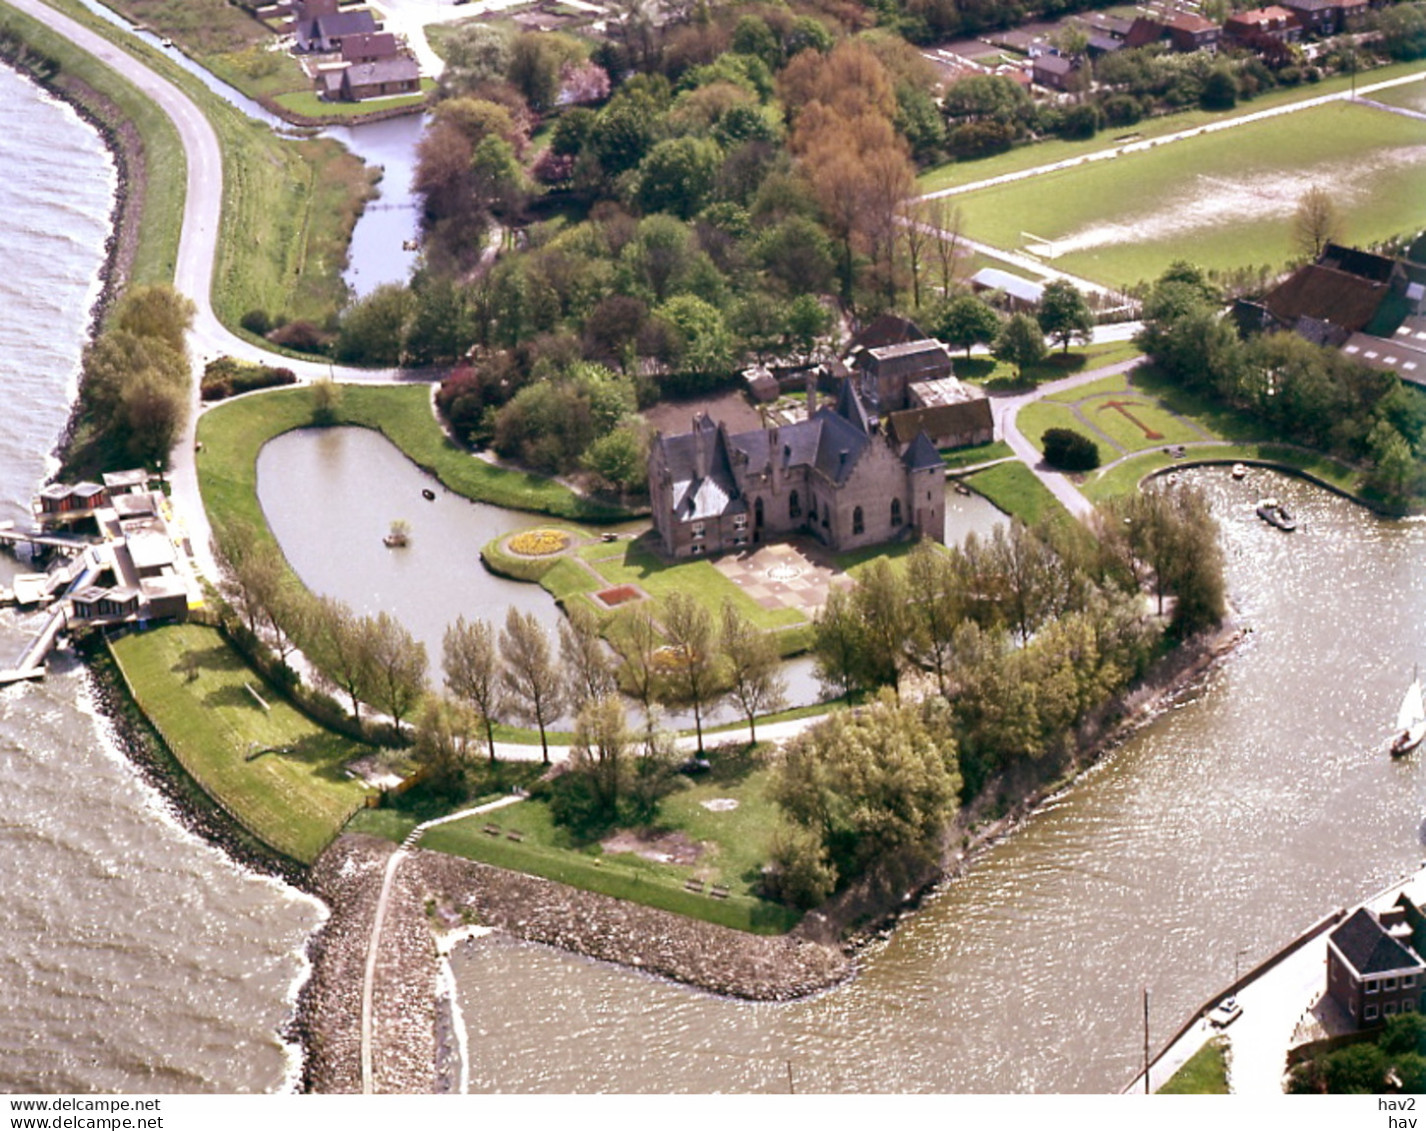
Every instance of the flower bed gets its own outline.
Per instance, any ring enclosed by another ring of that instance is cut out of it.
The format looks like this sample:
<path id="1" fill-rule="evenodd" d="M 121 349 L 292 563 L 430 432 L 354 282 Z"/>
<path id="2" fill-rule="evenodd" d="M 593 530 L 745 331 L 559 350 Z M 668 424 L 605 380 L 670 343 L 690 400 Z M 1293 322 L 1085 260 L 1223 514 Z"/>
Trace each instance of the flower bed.
<path id="1" fill-rule="evenodd" d="M 538 557 L 556 554 L 566 549 L 570 543 L 570 535 L 561 531 L 548 529 L 536 529 L 515 534 L 508 541 L 507 548 L 512 552 L 526 556 Z"/>
<path id="2" fill-rule="evenodd" d="M 599 591 L 595 596 L 607 607 L 616 607 L 624 603 L 639 599 L 642 595 L 634 585 L 627 584 Z"/>

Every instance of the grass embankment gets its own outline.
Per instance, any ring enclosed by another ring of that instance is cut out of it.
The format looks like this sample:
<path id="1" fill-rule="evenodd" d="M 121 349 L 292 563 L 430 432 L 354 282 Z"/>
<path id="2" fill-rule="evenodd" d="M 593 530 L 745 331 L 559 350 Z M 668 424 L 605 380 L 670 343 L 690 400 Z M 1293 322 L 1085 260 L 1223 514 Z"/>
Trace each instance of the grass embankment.
<path id="1" fill-rule="evenodd" d="M 1202 1094 L 1229 1094 L 1228 1081 L 1227 1038 L 1217 1037 L 1210 1041 L 1192 1057 L 1158 1090 L 1158 1094 L 1171 1095 Z"/>
<path id="2" fill-rule="evenodd" d="M 690 864 L 663 863 L 628 852 L 607 852 L 597 845 L 577 849 L 553 822 L 546 804 L 533 800 L 432 828 L 422 838 L 419 846 L 530 874 L 759 935 L 785 933 L 801 918 L 796 912 L 758 898 L 753 890 L 782 817 L 766 792 L 768 772 L 746 756 L 731 751 L 713 754 L 715 769 L 706 779 L 690 783 L 663 802 L 659 832 L 679 834 L 699 850 L 698 860 Z M 709 810 L 703 801 L 737 802 L 736 808 Z M 688 891 L 684 884 L 691 879 L 704 883 L 703 892 Z M 715 898 L 708 893 L 716 885 L 728 889 L 726 898 Z M 365 813 L 360 821 L 364 830 L 376 827 Z M 401 832 L 399 823 L 392 822 L 391 833 Z"/>
<path id="3" fill-rule="evenodd" d="M 352 227 L 372 192 L 374 175 L 334 140 L 284 140 L 246 117 L 161 53 L 89 12 L 74 0 L 57 0 L 54 6 L 138 58 L 189 96 L 213 126 L 223 152 L 224 202 L 222 226 L 211 300 L 220 319 L 235 331 L 242 315 L 256 308 L 289 319 L 324 323 L 345 302 L 346 292 L 342 278 Z M 182 211 L 180 195 L 176 206 L 170 194 L 144 210 L 162 213 L 158 253 L 141 246 L 141 255 L 148 264 L 167 247 L 166 256 L 134 278 L 138 281 L 171 281 Z M 165 148 L 164 161 L 182 153 L 171 124 L 154 138 Z M 187 9 L 185 5 L 165 4 L 165 10 Z M 167 124 L 167 118 L 153 106 L 153 112 Z M 166 243 L 170 226 L 172 245 Z"/>
<path id="4" fill-rule="evenodd" d="M 949 163 L 927 171 L 918 180 L 917 187 L 924 193 L 974 183 L 1067 160 L 1081 160 L 1137 141 L 1150 140 L 1321 96 L 1351 90 L 1353 77 L 1341 74 L 1315 84 L 1274 90 L 1226 111 L 1189 110 L 1151 119 L 1123 129 L 1106 129 L 1092 139 L 1081 141 L 1048 140 L 1018 147 L 1006 153 L 978 160 Z M 1357 73 L 1356 82 L 1358 87 L 1389 79 L 1426 73 L 1426 66 L 1419 62 L 1394 64 Z M 1369 96 L 1389 103 L 1390 90 Z"/>
<path id="5" fill-rule="evenodd" d="M 136 283 L 170 282 L 174 275 L 186 189 L 186 158 L 175 127 L 158 105 L 105 65 L 46 26 L 13 9 L 0 5 L 0 32 L 12 33 L 33 49 L 58 65 L 59 73 L 50 80 L 59 91 L 81 103 L 112 131 L 122 131 L 130 125 L 139 154 L 139 168 L 131 168 L 130 206 L 139 209 L 137 245 L 129 277 Z"/>
<path id="6" fill-rule="evenodd" d="M 1282 264 L 1297 255 L 1291 231 L 1295 202 L 1307 184 L 1332 190 L 1342 212 L 1345 237 L 1363 246 L 1419 227 L 1418 201 L 1426 190 L 1426 164 L 1398 158 L 1420 139 L 1420 123 L 1399 115 L 1353 103 L 1336 102 L 1284 116 L 1185 139 L 1169 145 L 1056 171 L 958 197 L 969 236 L 1003 249 L 1025 247 L 1027 233 L 1060 244 L 1054 266 L 1120 289 L 1158 277 L 1171 262 L 1184 258 L 1210 270 Z M 1264 186 L 1271 186 L 1279 205 L 1264 208 Z M 1122 189 L 1132 182 L 1132 196 Z"/>
<path id="7" fill-rule="evenodd" d="M 1073 376 L 1085 369 L 1102 367 L 1129 360 L 1141 352 L 1130 342 L 1106 342 L 1065 351 L 1055 350 L 1049 353 L 1039 362 L 1025 366 L 1022 373 L 1013 365 L 984 354 L 955 358 L 954 371 L 958 378 L 994 391 L 1029 390 L 1047 382 Z"/>
<path id="8" fill-rule="evenodd" d="M 321 729 L 267 687 L 213 629 L 184 624 L 127 636 L 112 644 L 112 652 L 136 702 L 152 722 L 184 769 L 247 830 L 272 848 L 303 863 L 310 863 L 336 836 L 370 791 L 345 773 L 344 764 L 370 749 Z"/>
<path id="9" fill-rule="evenodd" d="M 1071 522 L 1070 516 L 1063 506 L 1027 466 L 1017 461 L 1010 461 L 967 474 L 962 480 L 989 500 L 999 509 L 1028 524 L 1034 524 L 1042 520 Z"/>

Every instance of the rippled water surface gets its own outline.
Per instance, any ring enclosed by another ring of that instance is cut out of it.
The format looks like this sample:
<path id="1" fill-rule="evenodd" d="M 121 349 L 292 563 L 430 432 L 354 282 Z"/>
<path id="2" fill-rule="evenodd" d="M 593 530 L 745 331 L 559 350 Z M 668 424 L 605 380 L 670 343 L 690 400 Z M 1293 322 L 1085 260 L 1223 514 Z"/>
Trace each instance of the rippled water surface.
<path id="1" fill-rule="evenodd" d="M 470 1034 L 474 1090 L 742 1091 L 812 1090 L 1053 1092 L 1117 1090 L 1133 1076 L 1141 1056 L 1141 991 L 1151 989 L 1156 1045 L 1232 977 L 1238 950 L 1246 968 L 1331 909 L 1359 898 L 1416 865 L 1426 791 L 1418 762 L 1392 763 L 1385 748 L 1401 692 L 1426 648 L 1426 524 L 1383 521 L 1313 487 L 1259 471 L 1243 484 L 1207 470 L 1190 474 L 1208 488 L 1224 532 L 1231 592 L 1251 637 L 1225 664 L 923 907 L 887 941 L 869 950 L 853 983 L 806 1002 L 780 1006 L 737 1004 L 541 948 L 486 940 L 459 951 L 455 964 Z M 1252 501 L 1276 493 L 1300 514 L 1300 531 L 1286 536 L 1255 518 Z"/>
<path id="2" fill-rule="evenodd" d="M 180 1091 L 262 1091 L 289 1087 L 296 1065 L 293 1051 L 279 1036 L 305 965 L 302 947 L 319 920 L 317 905 L 275 882 L 251 875 L 180 828 L 116 748 L 93 708 L 84 671 L 60 655 L 45 682 L 0 689 L 0 994 L 0 1092 Z M 0 389 L 0 519 L 23 519 L 66 419 L 102 256 L 115 181 L 112 163 L 92 130 L 23 80 L 0 68 L 0 241 L 7 265 L 0 275 Z M 9 667 L 39 619 L 0 610 L 0 667 Z M 0 555 L 0 584 L 22 566 Z"/>

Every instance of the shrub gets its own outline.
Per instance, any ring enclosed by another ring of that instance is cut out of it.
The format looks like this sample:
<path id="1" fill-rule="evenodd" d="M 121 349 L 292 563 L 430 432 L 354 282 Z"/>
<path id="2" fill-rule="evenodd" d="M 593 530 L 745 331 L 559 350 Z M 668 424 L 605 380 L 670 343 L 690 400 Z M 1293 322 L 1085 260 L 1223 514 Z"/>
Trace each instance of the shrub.
<path id="1" fill-rule="evenodd" d="M 300 352 L 315 353 L 325 352 L 332 338 L 331 334 L 324 331 L 309 321 L 298 320 L 289 323 L 270 332 L 267 338 L 275 344 Z"/>
<path id="2" fill-rule="evenodd" d="M 1046 462 L 1052 466 L 1066 471 L 1088 471 L 1098 467 L 1100 462 L 1098 448 L 1092 439 L 1072 429 L 1060 428 L 1050 428 L 1043 434 L 1042 441 Z"/>
<path id="3" fill-rule="evenodd" d="M 221 356 L 209 362 L 205 367 L 201 383 L 202 398 L 207 401 L 218 400 L 259 389 L 296 384 L 296 374 L 290 369 L 284 367 L 278 368 L 242 362 L 227 356 Z"/>
<path id="4" fill-rule="evenodd" d="M 244 314 L 240 320 L 240 324 L 243 329 L 260 336 L 266 336 L 272 328 L 272 322 L 266 311 L 259 309 L 254 309 Z"/>

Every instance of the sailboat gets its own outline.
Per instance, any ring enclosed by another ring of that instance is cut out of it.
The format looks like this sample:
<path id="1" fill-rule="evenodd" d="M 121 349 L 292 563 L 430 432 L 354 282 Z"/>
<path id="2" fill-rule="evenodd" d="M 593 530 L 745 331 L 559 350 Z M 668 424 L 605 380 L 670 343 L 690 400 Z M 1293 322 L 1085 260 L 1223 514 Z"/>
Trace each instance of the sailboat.
<path id="1" fill-rule="evenodd" d="M 1419 677 L 1414 677 L 1406 692 L 1399 710 L 1396 727 L 1398 732 L 1389 749 L 1393 757 L 1401 757 L 1411 752 L 1426 739 L 1426 707 L 1423 703 L 1422 687 Z"/>

